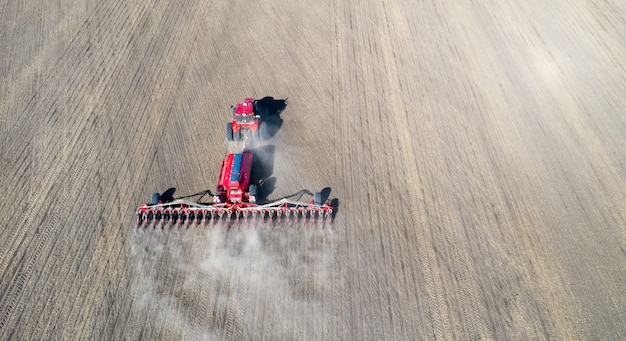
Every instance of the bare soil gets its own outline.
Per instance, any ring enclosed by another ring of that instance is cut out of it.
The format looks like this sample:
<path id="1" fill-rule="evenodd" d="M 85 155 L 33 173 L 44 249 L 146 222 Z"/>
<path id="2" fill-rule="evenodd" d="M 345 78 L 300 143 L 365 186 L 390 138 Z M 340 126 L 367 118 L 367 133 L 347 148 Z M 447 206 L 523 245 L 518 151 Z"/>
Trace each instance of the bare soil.
<path id="1" fill-rule="evenodd" d="M 0 192 L 0 241 L 0 339 L 108 340 L 373 339 L 604 340 L 626 338 L 626 2 L 611 0 L 565 1 L 326 1 L 129 1 L 4 2 L 0 7 Z M 134 211 L 154 193 L 174 188 L 176 197 L 214 188 L 223 156 L 241 147 L 225 143 L 225 125 L 231 116 L 229 106 L 248 97 L 288 100 L 271 139 L 257 151 L 266 153 L 264 194 L 271 200 L 306 189 L 316 191 L 326 188 L 339 205 L 333 225 L 223 225 L 135 229 Z"/>

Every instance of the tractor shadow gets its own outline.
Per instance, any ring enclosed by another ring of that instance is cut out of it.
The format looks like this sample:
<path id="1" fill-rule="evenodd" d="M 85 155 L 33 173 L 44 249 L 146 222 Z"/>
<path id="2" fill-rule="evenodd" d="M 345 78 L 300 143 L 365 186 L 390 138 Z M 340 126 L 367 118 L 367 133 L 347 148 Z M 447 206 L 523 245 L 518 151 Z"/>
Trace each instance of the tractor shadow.
<path id="1" fill-rule="evenodd" d="M 333 209 L 332 214 L 332 219 L 334 220 L 337 213 L 338 213 L 339 209 L 339 202 L 338 198 L 336 198 L 330 199 L 331 188 L 329 187 L 325 187 L 321 192 L 321 198 L 322 202 L 325 202 L 330 201 L 330 205 Z"/>
<path id="2" fill-rule="evenodd" d="M 161 201 L 165 203 L 167 203 L 172 201 L 175 199 L 174 196 L 175 191 L 176 193 L 176 188 L 172 187 L 171 187 L 161 194 Z"/>
<path id="3" fill-rule="evenodd" d="M 287 105 L 287 99 L 275 99 L 271 96 L 267 96 L 261 99 L 260 99 L 255 102 L 255 111 L 261 115 L 263 121 L 265 121 L 267 125 L 268 133 L 268 138 L 275 136 L 282 126 L 283 122 L 282 118 L 280 117 Z"/>
<path id="4" fill-rule="evenodd" d="M 268 196 L 272 194 L 275 189 L 276 183 L 276 178 L 272 176 L 273 172 L 275 153 L 275 146 L 271 145 L 266 145 L 247 150 L 249 152 L 253 155 L 250 183 L 257 184 L 258 188 L 257 203 L 266 203 Z"/>

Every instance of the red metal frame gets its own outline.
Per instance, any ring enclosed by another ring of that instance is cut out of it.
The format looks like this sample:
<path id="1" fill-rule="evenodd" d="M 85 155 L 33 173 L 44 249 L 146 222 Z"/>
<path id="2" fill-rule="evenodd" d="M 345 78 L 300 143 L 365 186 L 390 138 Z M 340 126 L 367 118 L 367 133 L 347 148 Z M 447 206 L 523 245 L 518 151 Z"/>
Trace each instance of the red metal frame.
<path id="1" fill-rule="evenodd" d="M 235 203 L 245 201 L 250 203 L 249 190 L 249 186 L 252 163 L 252 153 L 233 153 L 228 155 L 224 161 L 223 161 L 217 188 L 214 199 L 217 202 L 230 202 Z"/>
<path id="2" fill-rule="evenodd" d="M 136 213 L 137 221 L 137 226 L 144 224 L 192 224 L 210 223 L 222 221 L 242 220 L 254 222 L 273 222 L 280 223 L 284 221 L 292 221 L 296 223 L 310 220 L 327 221 L 332 225 L 332 207 L 328 201 L 322 205 L 316 205 L 312 203 L 293 202 L 286 199 L 282 199 L 277 201 L 262 205 L 242 203 L 202 204 L 181 200 L 176 200 L 170 203 L 153 205 L 146 204 L 138 208 Z"/>
<path id="3" fill-rule="evenodd" d="M 332 224 L 333 208 L 330 202 L 320 203 L 314 203 L 312 199 L 307 203 L 289 200 L 285 198 L 260 205 L 256 203 L 256 198 L 250 194 L 250 179 L 252 168 L 252 153 L 230 153 L 223 161 L 216 192 L 213 197 L 213 203 L 205 203 L 193 202 L 179 199 L 164 203 L 160 201 L 156 204 L 145 204 L 136 210 L 137 225 L 162 222 L 179 223 L 195 223 L 219 221 L 232 219 L 239 220 L 240 218 L 265 221 L 279 221 L 283 219 L 299 221 L 299 219 L 310 220 L 330 218 Z"/>

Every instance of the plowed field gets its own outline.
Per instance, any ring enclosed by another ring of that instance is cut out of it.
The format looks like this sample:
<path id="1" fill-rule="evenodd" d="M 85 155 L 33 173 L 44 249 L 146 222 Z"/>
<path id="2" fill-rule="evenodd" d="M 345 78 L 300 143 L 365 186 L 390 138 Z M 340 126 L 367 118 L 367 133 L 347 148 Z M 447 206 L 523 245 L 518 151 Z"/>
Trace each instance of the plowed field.
<path id="1" fill-rule="evenodd" d="M 342 340 L 530 340 L 626 340 L 626 2 L 614 0 L 532 1 L 262 1 L 67 1 L 6 1 L 0 4 L 0 171 L 0 340 L 241 340 L 337 339 Z M 319 191 L 325 187 L 338 206 L 333 224 L 256 224 L 135 228 L 134 211 L 154 193 L 172 189 L 177 197 L 214 189 L 223 157 L 241 146 L 226 143 L 224 127 L 231 114 L 229 106 L 248 97 L 287 100 L 271 138 L 256 149 L 264 158 L 264 196 L 273 200 L 302 190 Z"/>

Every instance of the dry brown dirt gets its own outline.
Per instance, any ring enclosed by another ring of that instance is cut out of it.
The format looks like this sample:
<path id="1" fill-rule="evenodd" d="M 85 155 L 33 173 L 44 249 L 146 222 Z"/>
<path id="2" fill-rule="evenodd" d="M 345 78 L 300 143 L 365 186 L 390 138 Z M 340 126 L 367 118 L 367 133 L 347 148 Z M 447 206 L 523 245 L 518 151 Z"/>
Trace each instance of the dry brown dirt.
<path id="1" fill-rule="evenodd" d="M 161 340 L 320 339 L 567 340 L 626 339 L 626 4 L 617 0 L 529 1 L 262 1 L 101 1 L 6 1 L 0 4 L 0 185 L 0 339 Z M 178 196 L 214 188 L 223 156 L 229 151 L 224 132 L 232 104 L 249 96 L 288 99 L 280 128 L 269 142 L 273 188 L 269 198 L 328 187 L 339 204 L 334 226 L 223 226 L 135 230 L 134 210 L 155 192 L 174 187 Z"/>

